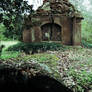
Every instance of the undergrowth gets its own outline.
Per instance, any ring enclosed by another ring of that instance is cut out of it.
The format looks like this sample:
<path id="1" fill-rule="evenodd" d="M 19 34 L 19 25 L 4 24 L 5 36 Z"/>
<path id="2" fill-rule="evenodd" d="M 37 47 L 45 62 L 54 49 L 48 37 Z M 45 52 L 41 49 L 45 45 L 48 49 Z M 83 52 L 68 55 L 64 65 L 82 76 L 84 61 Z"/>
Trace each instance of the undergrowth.
<path id="1" fill-rule="evenodd" d="M 92 89 L 91 87 L 92 83 L 92 73 L 90 72 L 88 72 L 84 70 L 80 71 L 76 71 L 75 69 L 71 68 L 70 69 L 67 74 L 70 74 L 67 76 L 72 76 L 74 81 L 75 81 L 75 85 L 76 84 L 74 88 L 75 88 L 75 91 L 73 92 L 85 92 L 85 90 L 90 89 Z"/>
<path id="2" fill-rule="evenodd" d="M 20 54 L 20 52 L 14 51 L 3 51 L 0 57 L 0 59 L 2 59 L 6 60 L 12 58 L 17 58 Z"/>
<path id="3" fill-rule="evenodd" d="M 49 50 L 58 50 L 63 48 L 63 46 L 61 44 L 57 43 L 41 42 L 39 43 L 25 43 L 21 42 L 17 44 L 9 47 L 7 50 L 10 51 L 16 51 L 29 50 L 29 51 L 32 50 L 40 50 L 44 51 Z"/>
<path id="4" fill-rule="evenodd" d="M 82 40 L 82 46 L 85 48 L 92 48 L 92 44 L 84 40 Z"/>

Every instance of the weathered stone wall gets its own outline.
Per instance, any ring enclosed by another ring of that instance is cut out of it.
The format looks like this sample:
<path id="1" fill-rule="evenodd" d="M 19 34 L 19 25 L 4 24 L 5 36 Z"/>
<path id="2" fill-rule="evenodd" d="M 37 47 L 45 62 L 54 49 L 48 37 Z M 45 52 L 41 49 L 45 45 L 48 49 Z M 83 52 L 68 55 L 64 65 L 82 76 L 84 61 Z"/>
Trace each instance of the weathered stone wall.
<path id="1" fill-rule="evenodd" d="M 23 41 L 26 42 L 32 42 L 31 29 L 27 30 L 26 28 L 23 32 Z"/>
<path id="2" fill-rule="evenodd" d="M 59 30 L 62 31 L 58 33 L 60 33 L 59 36 L 61 36 L 61 41 L 61 43 L 65 45 L 71 45 L 72 43 L 72 26 L 73 28 L 72 23 L 72 19 L 69 17 L 67 17 L 59 15 L 53 15 L 54 23 L 54 27 L 53 25 L 52 31 L 54 31 L 52 37 L 53 35 L 52 39 L 53 37 L 52 41 L 56 41 L 60 41 L 60 40 L 58 40 L 58 37 L 56 40 L 56 35 L 58 35 L 57 31 L 55 30 Z M 42 40 L 42 38 L 44 34 L 43 33 L 45 32 L 42 33 L 41 27 L 44 25 L 49 24 L 50 25 L 51 24 L 50 17 L 46 15 L 45 15 L 38 17 L 41 22 L 39 26 L 34 26 L 29 30 L 25 31 L 27 30 L 24 30 L 23 35 L 23 41 L 26 42 L 41 42 Z M 48 30 L 47 26 L 46 29 Z M 56 24 L 56 28 L 55 26 Z M 48 42 L 48 39 L 47 40 Z"/>
<path id="3" fill-rule="evenodd" d="M 41 31 L 39 26 L 35 26 L 30 29 L 28 30 L 25 29 L 23 32 L 23 41 L 26 42 L 41 42 Z"/>
<path id="4" fill-rule="evenodd" d="M 72 19 L 68 17 L 62 17 L 61 21 L 62 27 L 62 44 L 67 45 L 72 45 L 72 30 L 73 32 L 72 27 L 73 27 L 72 24 Z"/>
<path id="5" fill-rule="evenodd" d="M 34 31 L 34 35 L 35 39 L 34 42 L 41 42 L 41 36 L 42 38 L 41 32 L 41 28 L 38 26 L 34 26 L 33 28 L 35 32 Z"/>
<path id="6" fill-rule="evenodd" d="M 61 43 L 65 45 L 81 45 L 81 19 L 69 17 L 68 16 L 64 16 L 60 14 L 53 14 L 53 18 L 54 22 L 53 20 L 54 27 L 53 25 L 52 31 L 54 31 L 52 35 L 53 36 L 50 40 L 54 41 L 60 41 L 60 39 L 58 40 L 58 38 L 56 39 L 57 36 L 56 35 L 58 34 L 56 30 L 60 30 L 61 31 L 59 35 L 60 36 L 61 34 Z M 50 19 L 50 16 L 46 15 L 40 15 L 42 16 L 38 15 L 40 16 L 34 16 L 33 19 L 36 19 L 40 21 L 40 24 L 37 24 L 31 27 L 29 28 L 31 29 L 25 29 L 23 33 L 23 41 L 26 42 L 39 42 L 43 41 L 43 40 L 44 33 L 47 29 L 49 32 L 49 28 L 48 29 L 46 25 L 45 27 L 46 27 L 43 33 L 42 30 L 42 26 L 45 25 L 49 24 L 50 25 L 52 22 Z M 49 40 L 48 38 L 47 40 L 45 39 L 44 41 L 49 41 Z M 58 25 L 57 27 L 55 26 Z M 49 27 L 51 26 L 49 26 L 47 26 Z M 58 27 L 59 26 L 61 27 Z"/>
<path id="7" fill-rule="evenodd" d="M 62 44 L 67 45 L 80 45 L 81 43 L 81 21 L 83 18 L 78 10 L 76 10 L 74 6 L 67 0 L 46 0 L 42 1 L 44 2 L 42 6 L 41 5 L 33 15 L 29 15 L 29 17 L 25 22 L 25 26 L 27 26 L 26 29 L 27 27 L 26 31 L 24 30 L 23 34 L 23 38 L 24 42 L 40 42 L 44 40 L 45 41 L 61 41 Z M 48 39 L 49 37 L 46 38 L 45 36 L 45 32 L 47 32 L 46 36 L 47 35 L 50 35 L 50 39 Z M 60 32 L 57 31 L 59 30 Z M 52 32 L 53 30 L 53 34 Z M 29 30 L 30 29 L 32 30 Z"/>
<path id="8" fill-rule="evenodd" d="M 73 21 L 73 45 L 81 45 L 81 20 L 79 19 L 74 18 Z"/>

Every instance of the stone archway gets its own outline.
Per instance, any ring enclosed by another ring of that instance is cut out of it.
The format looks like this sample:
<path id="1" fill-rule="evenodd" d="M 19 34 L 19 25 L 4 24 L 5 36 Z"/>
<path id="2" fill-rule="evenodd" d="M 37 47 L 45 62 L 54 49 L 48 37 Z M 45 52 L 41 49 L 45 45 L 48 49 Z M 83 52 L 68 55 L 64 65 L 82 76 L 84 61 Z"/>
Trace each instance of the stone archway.
<path id="1" fill-rule="evenodd" d="M 57 24 L 53 23 L 48 23 L 46 24 L 45 24 L 41 26 L 42 34 L 42 41 L 61 41 L 62 39 L 61 28 L 62 27 Z"/>

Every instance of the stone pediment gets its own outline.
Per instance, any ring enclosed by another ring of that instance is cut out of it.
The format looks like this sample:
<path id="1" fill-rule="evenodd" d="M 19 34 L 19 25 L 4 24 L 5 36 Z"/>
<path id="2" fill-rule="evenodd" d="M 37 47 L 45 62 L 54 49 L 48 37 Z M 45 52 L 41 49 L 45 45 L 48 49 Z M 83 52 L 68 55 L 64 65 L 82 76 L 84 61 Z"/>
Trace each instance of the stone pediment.
<path id="1" fill-rule="evenodd" d="M 70 15 L 74 13 L 76 11 L 73 5 L 67 0 L 49 0 L 51 1 L 47 0 L 44 0 L 44 1 L 43 5 L 38 8 L 37 13 L 41 14 L 42 13 L 47 13 L 60 14 Z"/>

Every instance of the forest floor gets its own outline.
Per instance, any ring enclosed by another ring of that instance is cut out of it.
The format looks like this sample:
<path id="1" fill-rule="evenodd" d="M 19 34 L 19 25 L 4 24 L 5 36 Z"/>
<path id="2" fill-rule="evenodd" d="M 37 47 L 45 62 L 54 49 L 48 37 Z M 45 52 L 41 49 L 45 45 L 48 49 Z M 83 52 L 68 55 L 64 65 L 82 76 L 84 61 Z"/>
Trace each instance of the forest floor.
<path id="1" fill-rule="evenodd" d="M 11 61 L 13 62 L 17 60 L 22 61 L 26 61 L 30 60 L 35 61 L 41 64 L 41 66 L 45 68 L 46 70 L 50 72 L 50 71 L 55 70 L 53 71 L 58 72 L 65 85 L 73 89 L 75 91 L 73 92 L 77 92 L 76 90 L 78 90 L 78 92 L 85 92 L 84 91 L 84 89 L 92 89 L 92 49 L 84 48 L 80 46 L 75 46 L 77 47 L 73 46 L 65 46 L 68 48 L 65 50 L 51 51 L 49 50 L 43 53 L 40 53 L 27 55 L 24 53 L 19 54 L 18 52 L 14 53 L 14 55 L 13 54 L 11 51 L 10 54 L 11 52 L 10 57 L 11 57 L 12 54 L 14 57 L 10 58 L 9 57 L 8 57 L 7 61 L 8 59 L 11 63 Z M 19 42 L 15 42 L 5 43 L 4 42 L 2 43 L 6 45 L 6 47 L 11 45 L 14 44 L 18 43 Z M 5 55 L 2 55 L 2 57 L 5 57 Z M 4 61 L 6 60 L 7 57 L 6 57 Z M 56 74 L 55 76 L 57 76 Z"/>
<path id="2" fill-rule="evenodd" d="M 76 92 L 76 90 L 78 90 L 78 92 L 83 92 L 85 88 L 86 89 L 92 89 L 92 49 L 83 48 L 79 46 L 80 47 L 68 47 L 68 49 L 64 51 L 49 51 L 46 53 L 52 54 L 59 58 L 57 62 L 56 60 L 57 65 L 56 68 L 57 66 L 57 71 L 58 71 L 61 77 L 62 78 L 65 85 L 71 88 L 74 88 L 74 92 Z M 76 87 L 77 89 L 75 89 Z"/>
<path id="3" fill-rule="evenodd" d="M 77 87 L 79 91 L 80 89 L 81 91 L 79 92 L 82 92 L 83 89 L 81 88 L 87 88 L 89 87 L 90 89 L 90 84 L 92 87 L 92 49 L 83 48 L 79 47 L 72 47 L 68 49 L 64 51 L 65 52 L 59 51 L 55 52 L 55 55 L 61 59 L 58 61 L 58 69 L 61 75 L 64 80 L 65 85 L 72 87 Z"/>

